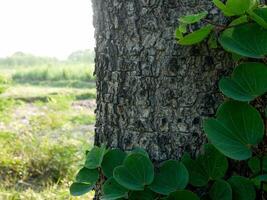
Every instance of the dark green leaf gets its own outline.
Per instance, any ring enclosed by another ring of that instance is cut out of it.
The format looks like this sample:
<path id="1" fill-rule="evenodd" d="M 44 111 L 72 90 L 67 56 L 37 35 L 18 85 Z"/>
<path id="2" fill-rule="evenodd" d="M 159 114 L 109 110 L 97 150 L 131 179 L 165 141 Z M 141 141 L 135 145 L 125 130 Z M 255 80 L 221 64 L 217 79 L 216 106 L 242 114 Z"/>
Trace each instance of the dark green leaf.
<path id="1" fill-rule="evenodd" d="M 267 191 L 267 174 L 262 174 L 264 175 L 260 175 L 256 177 L 251 180 L 254 184 L 256 188 L 260 189 L 261 188 L 261 184 L 263 184 L 263 189 L 266 193 Z"/>
<path id="2" fill-rule="evenodd" d="M 225 50 L 241 55 L 246 57 L 259 58 L 264 58 L 267 54 L 267 30 L 257 24 L 253 23 L 249 23 L 251 24 L 246 24 L 242 25 L 232 28 L 226 29 L 221 35 L 219 39 L 220 44 L 222 45 Z"/>
<path id="3" fill-rule="evenodd" d="M 92 190 L 94 186 L 83 183 L 73 183 L 70 187 L 70 192 L 72 196 L 80 196 L 85 194 Z"/>
<path id="4" fill-rule="evenodd" d="M 256 194 L 255 189 L 251 181 L 243 177 L 239 176 L 232 176 L 228 181 L 230 184 L 232 188 L 233 194 L 233 200 L 255 200 L 256 198 Z"/>
<path id="5" fill-rule="evenodd" d="M 232 189 L 228 182 L 227 182 L 223 180 L 219 180 L 215 181 L 211 188 L 210 192 L 209 193 L 211 199 L 214 200 L 232 200 Z"/>
<path id="6" fill-rule="evenodd" d="M 113 177 L 112 177 L 108 179 L 103 186 L 103 190 L 104 196 L 100 198 L 102 199 L 100 200 L 114 200 L 126 197 L 128 196 L 128 190 L 117 183 Z"/>
<path id="7" fill-rule="evenodd" d="M 179 189 L 184 189 L 188 183 L 189 179 L 188 171 L 187 170 L 183 164 L 178 162 L 178 161 L 173 160 L 169 160 L 165 162 L 164 162 L 157 173 L 156 172 L 155 178 L 153 182 L 149 187 L 151 190 L 155 192 L 160 194 L 167 195 Z"/>
<path id="8" fill-rule="evenodd" d="M 86 158 L 85 167 L 89 169 L 95 169 L 101 166 L 102 161 L 104 156 L 106 152 L 106 150 L 104 146 L 98 147 L 96 146 L 91 149 L 93 150 L 90 150 L 87 154 Z"/>
<path id="9" fill-rule="evenodd" d="M 256 9 L 252 11 L 248 12 L 249 13 L 251 18 L 257 23 L 261 26 L 265 28 L 266 30 L 267 28 L 267 8 L 260 8 Z"/>
<path id="10" fill-rule="evenodd" d="M 143 191 L 135 191 L 130 193 L 129 195 L 129 199 L 132 200 L 154 200 L 156 195 L 156 194 L 151 191 L 152 190 L 146 189 Z"/>
<path id="11" fill-rule="evenodd" d="M 168 196 L 167 200 L 200 200 L 198 196 L 192 192 L 190 191 L 184 190 L 180 190 L 182 191 L 177 191 L 173 193 Z"/>
<path id="12" fill-rule="evenodd" d="M 214 27 L 212 25 L 208 25 L 204 27 L 185 36 L 178 41 L 179 44 L 182 45 L 192 45 L 198 43 L 199 43 L 205 39 L 210 33 Z"/>
<path id="13" fill-rule="evenodd" d="M 232 11 L 228 9 L 224 3 L 220 0 L 212 0 L 215 5 L 225 14 L 223 15 L 230 16 L 234 16 L 235 14 L 231 12 Z"/>
<path id="14" fill-rule="evenodd" d="M 214 49 L 218 47 L 217 40 L 215 33 L 212 33 L 209 38 L 208 42 L 209 48 L 214 48 Z"/>
<path id="15" fill-rule="evenodd" d="M 235 15 L 242 15 L 246 13 L 246 11 L 248 11 L 251 7 L 251 5 L 252 1 L 250 0 L 227 0 L 226 5 L 227 10 L 228 10 Z"/>
<path id="16" fill-rule="evenodd" d="M 178 27 L 175 32 L 175 36 L 177 40 L 178 38 L 178 40 L 182 38 L 183 36 L 183 34 L 179 29 Z"/>
<path id="17" fill-rule="evenodd" d="M 252 171 L 255 174 L 259 174 L 261 171 L 261 160 L 259 157 L 255 156 L 251 158 L 248 162 L 249 167 Z M 263 160 L 263 171 L 266 172 L 267 172 L 267 156 L 265 156 L 262 158 Z"/>
<path id="18" fill-rule="evenodd" d="M 238 18 L 232 21 L 229 25 L 230 26 L 235 26 L 249 22 L 248 21 L 248 19 L 247 15 L 242 15 L 244 16 L 241 16 Z"/>
<path id="19" fill-rule="evenodd" d="M 227 170 L 228 166 L 227 158 L 223 155 L 216 149 L 210 144 L 206 144 L 208 145 L 205 145 L 205 153 L 202 155 L 198 156 L 196 160 L 193 160 L 186 155 L 182 158 L 182 161 L 185 165 L 189 172 L 190 180 L 190 184 L 194 186 L 199 187 L 205 186 L 208 182 L 210 180 L 216 180 L 222 178 L 225 174 Z"/>
<path id="20" fill-rule="evenodd" d="M 114 149 L 112 150 L 111 150 L 107 153 L 105 155 L 103 159 L 102 164 L 101 164 L 104 175 L 109 178 L 109 177 L 113 176 L 113 172 L 114 168 L 120 165 L 122 165 L 124 158 L 125 160 L 126 155 L 127 154 L 119 149 Z"/>
<path id="21" fill-rule="evenodd" d="M 124 187 L 130 190 L 138 191 L 143 190 L 145 185 L 147 185 L 151 184 L 154 178 L 154 170 L 152 162 L 150 161 L 148 157 L 143 155 L 144 154 L 136 153 L 132 153 L 126 157 L 123 163 L 123 166 L 115 167 L 113 175 L 114 177 L 117 182 Z"/>
<path id="22" fill-rule="evenodd" d="M 78 173 L 76 177 L 76 182 L 81 183 L 85 183 L 89 185 L 90 185 L 94 186 L 97 181 L 99 177 L 99 174 L 97 169 L 94 169 L 82 168 Z"/>
<path id="23" fill-rule="evenodd" d="M 145 149 L 138 147 L 134 148 L 131 152 L 130 150 L 129 154 L 136 153 L 142 154 L 147 157 L 149 158 L 149 156 Z"/>
<path id="24" fill-rule="evenodd" d="M 220 81 L 219 86 L 221 91 L 227 96 L 233 99 L 240 101 L 251 101 L 267 92 L 267 66 L 261 63 L 245 63 L 238 66 L 237 67 L 234 71 L 231 78 L 224 78 Z"/>
<path id="25" fill-rule="evenodd" d="M 197 14 L 196 14 L 184 16 L 179 19 L 179 21 L 183 23 L 184 24 L 192 24 L 198 22 L 202 19 L 206 17 L 208 14 L 209 13 L 205 11 Z"/>
<path id="26" fill-rule="evenodd" d="M 178 29 L 182 34 L 186 33 L 187 31 L 187 25 L 182 23 L 180 23 Z"/>
<path id="27" fill-rule="evenodd" d="M 217 119 L 209 119 L 204 122 L 204 130 L 212 144 L 225 155 L 233 159 L 240 160 L 245 160 L 251 157 L 252 155 L 251 147 L 260 143 L 262 140 L 264 133 L 264 126 L 263 121 L 258 111 L 254 108 L 246 103 L 237 102 L 233 101 L 230 101 L 223 104 L 218 110 L 216 115 Z"/>

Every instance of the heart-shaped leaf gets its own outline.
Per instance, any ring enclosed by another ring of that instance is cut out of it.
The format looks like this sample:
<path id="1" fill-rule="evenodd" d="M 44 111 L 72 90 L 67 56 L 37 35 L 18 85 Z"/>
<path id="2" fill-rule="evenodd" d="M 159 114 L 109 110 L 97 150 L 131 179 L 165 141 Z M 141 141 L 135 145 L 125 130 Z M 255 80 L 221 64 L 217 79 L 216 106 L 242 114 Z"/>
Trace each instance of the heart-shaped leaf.
<path id="1" fill-rule="evenodd" d="M 113 172 L 114 168 L 122 164 L 126 156 L 126 153 L 119 149 L 113 149 L 109 151 L 105 154 L 105 155 L 103 159 L 102 164 L 101 164 L 104 175 L 109 178 L 113 176 Z"/>
<path id="2" fill-rule="evenodd" d="M 178 43 L 181 45 L 192 45 L 198 43 L 199 43 L 204 40 L 204 39 L 208 37 L 208 36 L 211 32 L 214 27 L 215 26 L 209 25 L 206 26 L 200 29 L 189 34 L 188 34 L 179 40 Z"/>
<path id="3" fill-rule="evenodd" d="M 220 81 L 219 86 L 221 91 L 227 96 L 236 100 L 241 101 L 251 101 L 267 92 L 267 66 L 263 64 L 259 63 L 245 63 L 238 66 L 237 67 L 234 71 L 231 78 L 224 78 Z"/>
<path id="4" fill-rule="evenodd" d="M 128 195 L 128 190 L 117 183 L 113 177 L 112 177 L 108 179 L 103 186 L 103 190 L 104 196 L 101 197 L 101 200 L 114 200 L 122 198 L 126 198 Z"/>
<path id="5" fill-rule="evenodd" d="M 232 200 L 232 189 L 229 183 L 223 180 L 218 180 L 216 181 L 215 181 L 210 190 L 209 195 L 212 200 Z"/>
<path id="6" fill-rule="evenodd" d="M 99 177 L 99 174 L 97 169 L 94 169 L 82 168 L 78 173 L 76 177 L 76 182 L 89 184 L 90 185 L 95 185 L 95 184 L 97 181 Z"/>
<path id="7" fill-rule="evenodd" d="M 249 12 L 248 12 L 251 18 L 257 23 L 261 26 L 265 28 L 266 30 L 267 28 L 267 9 L 266 7 L 264 8 L 260 8 L 253 10 Z"/>
<path id="8" fill-rule="evenodd" d="M 130 190 L 138 191 L 143 190 L 145 186 L 151 184 L 154 178 L 154 170 L 153 165 L 149 158 L 146 156 L 142 154 L 138 153 L 135 153 L 128 155 L 125 159 L 122 166 L 119 166 L 114 169 L 113 175 L 116 181 L 121 185 L 126 188 Z"/>
<path id="9" fill-rule="evenodd" d="M 248 11 L 251 7 L 251 5 L 252 1 L 250 0 L 227 0 L 226 5 L 227 10 L 228 10 L 235 15 L 242 15 L 246 13 L 246 11 Z"/>
<path id="10" fill-rule="evenodd" d="M 209 139 L 215 147 L 225 155 L 233 159 L 240 160 L 245 160 L 251 157 L 252 155 L 251 147 L 260 143 L 262 140 L 264 133 L 264 124 L 262 119 L 258 111 L 247 103 L 238 102 L 234 101 L 230 101 L 223 104 L 218 110 L 216 115 L 216 119 L 209 119 L 204 122 L 204 130 L 207 135 Z"/>
<path id="11" fill-rule="evenodd" d="M 248 165 L 251 170 L 255 175 L 260 173 L 261 171 L 261 158 L 262 160 L 262 168 L 264 172 L 267 172 L 267 156 L 262 156 L 264 157 L 260 158 L 256 156 L 252 157 L 248 162 Z"/>
<path id="12" fill-rule="evenodd" d="M 227 0 L 226 4 L 225 4 L 220 0 L 213 0 L 213 3 L 221 10 L 222 10 L 225 15 L 228 16 L 242 15 L 246 13 L 249 10 L 255 7 L 256 4 L 257 6 L 257 0 Z"/>
<path id="13" fill-rule="evenodd" d="M 190 184 L 197 187 L 201 187 L 207 185 L 208 181 L 211 180 L 216 180 L 221 178 L 224 177 L 228 167 L 228 163 L 226 157 L 223 155 L 216 149 L 210 144 L 206 144 L 205 146 L 205 150 L 204 154 L 198 156 L 196 160 L 192 160 L 189 156 L 185 154 L 182 159 L 182 161 L 185 165 L 189 172 L 190 180 Z"/>
<path id="14" fill-rule="evenodd" d="M 98 147 L 96 146 L 94 147 L 87 153 L 86 158 L 85 167 L 89 169 L 95 169 L 101 166 L 102 161 L 104 156 L 106 152 L 105 146 Z"/>
<path id="15" fill-rule="evenodd" d="M 180 18 L 179 17 L 179 21 L 183 23 L 184 24 L 192 24 L 198 22 L 202 19 L 206 17 L 208 14 L 209 13 L 205 11 L 203 12 L 191 15 L 187 15 Z"/>
<path id="16" fill-rule="evenodd" d="M 79 183 L 73 183 L 70 187 L 70 192 L 72 196 L 80 196 L 85 194 L 92 190 L 94 186 L 90 185 L 91 184 Z"/>
<path id="17" fill-rule="evenodd" d="M 233 196 L 233 200 L 255 200 L 256 198 L 256 194 L 255 189 L 252 182 L 249 180 L 243 177 L 239 176 L 232 176 L 228 181 L 232 188 Z"/>
<path id="18" fill-rule="evenodd" d="M 219 39 L 219 41 L 223 48 L 228 51 L 247 57 L 256 58 L 264 58 L 267 54 L 267 30 L 255 23 L 248 23 L 250 24 L 246 24 L 231 28 L 225 30 L 221 35 Z"/>
<path id="19" fill-rule="evenodd" d="M 155 192 L 160 194 L 167 195 L 179 189 L 184 189 L 188 183 L 189 179 L 189 175 L 187 170 L 183 164 L 178 162 L 178 161 L 173 160 L 169 160 L 165 162 L 164 162 L 156 174 L 153 182 L 149 187 L 151 190 Z"/>
<path id="20" fill-rule="evenodd" d="M 127 153 L 130 154 L 137 153 L 142 154 L 147 157 L 149 158 L 149 155 L 145 149 L 140 147 L 137 147 L 133 149 L 129 152 Z"/>
<path id="21" fill-rule="evenodd" d="M 194 193 L 190 191 L 184 190 L 179 190 L 181 191 L 177 191 L 173 193 L 172 193 L 168 196 L 167 200 L 200 200 L 200 198 Z"/>

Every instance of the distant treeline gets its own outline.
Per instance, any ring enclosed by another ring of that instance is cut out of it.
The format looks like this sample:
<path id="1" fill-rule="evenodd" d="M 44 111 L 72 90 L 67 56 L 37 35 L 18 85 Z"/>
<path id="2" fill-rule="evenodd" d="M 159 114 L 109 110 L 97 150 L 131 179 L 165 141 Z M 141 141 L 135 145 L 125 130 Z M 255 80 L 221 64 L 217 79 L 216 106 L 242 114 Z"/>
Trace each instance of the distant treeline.
<path id="1" fill-rule="evenodd" d="M 57 58 L 47 57 L 33 56 L 35 55 L 28 54 L 21 52 L 17 52 L 15 53 L 11 56 L 4 58 L 0 58 L 0 66 L 7 66 L 11 67 L 22 66 L 26 67 L 29 66 L 29 67 L 34 66 L 47 65 L 64 64 L 79 63 L 90 64 L 94 63 L 94 51 L 92 50 L 84 50 L 82 51 L 77 51 L 70 54 L 66 60 L 58 60 Z"/>

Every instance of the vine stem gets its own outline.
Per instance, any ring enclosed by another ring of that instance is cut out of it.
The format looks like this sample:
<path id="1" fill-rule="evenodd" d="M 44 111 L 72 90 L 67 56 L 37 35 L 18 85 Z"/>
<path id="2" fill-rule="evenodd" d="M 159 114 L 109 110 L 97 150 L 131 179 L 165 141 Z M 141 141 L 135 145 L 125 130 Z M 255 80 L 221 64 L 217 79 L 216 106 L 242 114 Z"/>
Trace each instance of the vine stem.
<path id="1" fill-rule="evenodd" d="M 203 21 L 204 21 L 215 26 L 219 27 L 223 29 L 229 28 L 227 25 L 219 24 L 213 21 L 207 19 L 203 19 Z"/>

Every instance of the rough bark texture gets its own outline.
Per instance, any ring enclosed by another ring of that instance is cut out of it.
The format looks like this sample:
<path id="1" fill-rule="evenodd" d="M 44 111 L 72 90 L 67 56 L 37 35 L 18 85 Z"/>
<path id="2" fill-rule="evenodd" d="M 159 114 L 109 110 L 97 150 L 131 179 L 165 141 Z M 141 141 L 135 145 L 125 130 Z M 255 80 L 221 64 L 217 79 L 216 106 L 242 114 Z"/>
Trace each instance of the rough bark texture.
<path id="1" fill-rule="evenodd" d="M 96 30 L 96 61 L 97 93 L 96 126 L 95 145 L 105 143 L 109 146 L 129 150 L 136 146 L 145 147 L 154 161 L 161 161 L 180 157 L 185 150 L 193 154 L 197 153 L 202 145 L 206 140 L 202 130 L 202 121 L 209 116 L 213 116 L 222 97 L 218 91 L 217 83 L 220 77 L 228 72 L 232 65 L 225 53 L 221 51 L 209 51 L 206 44 L 190 47 L 179 46 L 174 39 L 174 33 L 178 23 L 179 16 L 208 9 L 211 19 L 216 19 L 218 12 L 209 0 L 93 0 L 94 14 L 94 23 Z"/>

